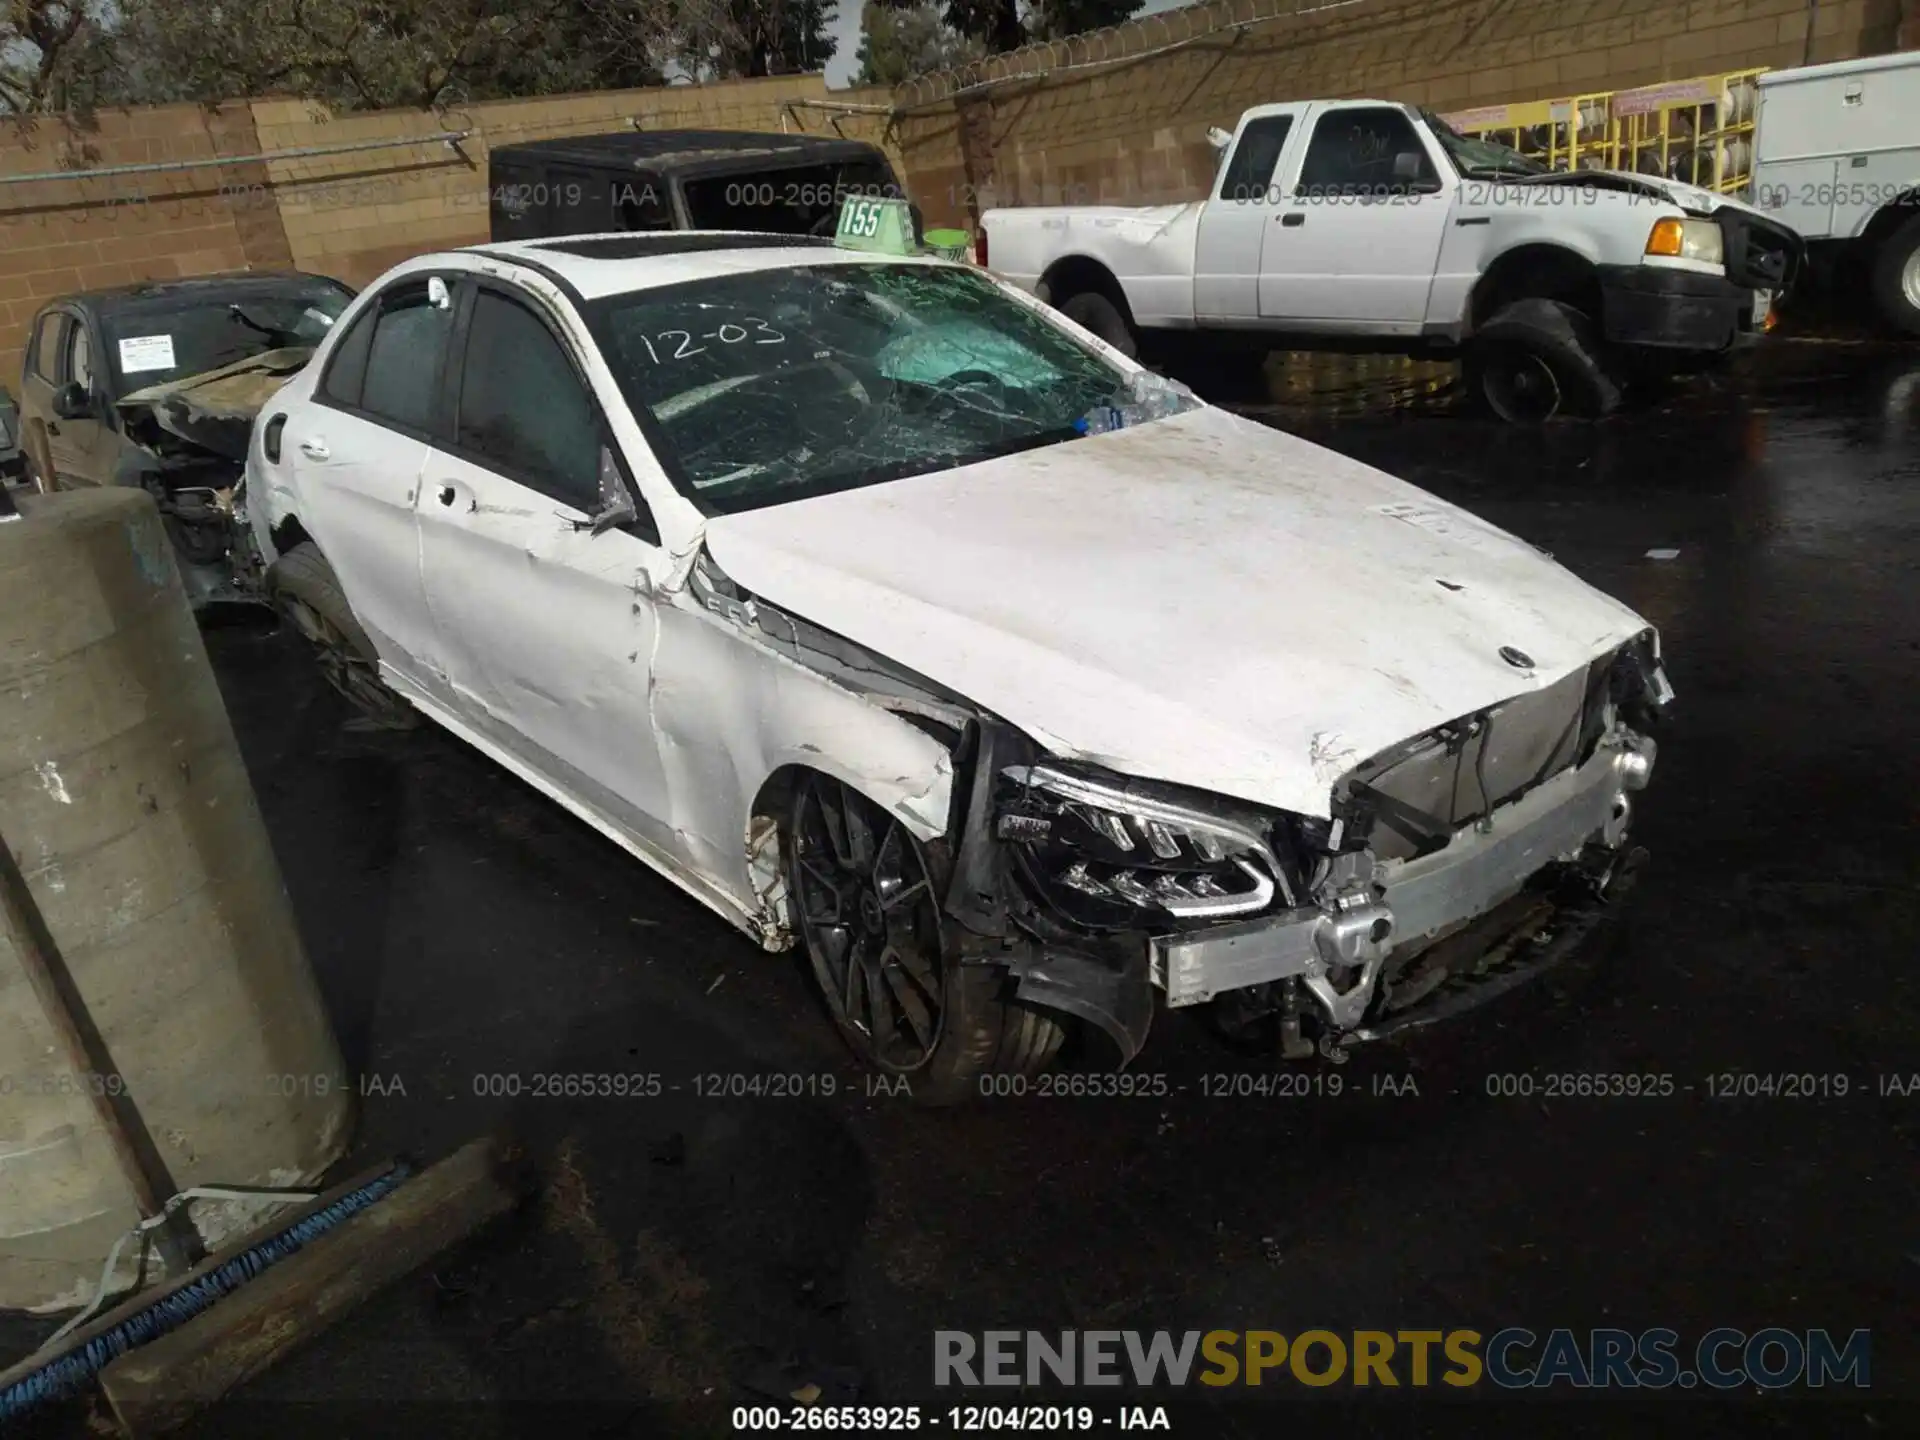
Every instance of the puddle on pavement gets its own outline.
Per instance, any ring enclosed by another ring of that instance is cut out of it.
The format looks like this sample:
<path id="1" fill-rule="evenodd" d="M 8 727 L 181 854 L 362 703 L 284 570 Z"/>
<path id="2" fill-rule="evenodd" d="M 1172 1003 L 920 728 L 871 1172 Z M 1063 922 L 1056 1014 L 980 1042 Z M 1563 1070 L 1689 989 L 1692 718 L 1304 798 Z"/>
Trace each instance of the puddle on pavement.
<path id="1" fill-rule="evenodd" d="M 1254 418 L 1277 421 L 1312 418 L 1321 420 L 1390 413 L 1420 414 L 1453 413 L 1463 409 L 1466 397 L 1460 386 L 1458 365 L 1448 362 L 1417 360 L 1395 355 L 1288 351 L 1272 353 L 1262 366 L 1244 365 L 1236 371 L 1214 371 L 1196 365 L 1172 370 L 1204 397 Z"/>
<path id="2" fill-rule="evenodd" d="M 1737 412 L 1749 415 L 1813 409 L 1838 419 L 1871 420 L 1905 434 L 1920 429 L 1920 346 L 1841 329 L 1823 329 L 1776 336 L 1713 371 L 1676 381 L 1660 393 L 1632 398 L 1606 426 L 1693 422 Z M 1493 422 L 1471 402 L 1455 362 L 1379 354 L 1289 351 L 1272 353 L 1263 364 L 1212 365 L 1200 360 L 1174 363 L 1167 370 L 1209 401 L 1287 429 L 1316 430 L 1331 423 L 1421 417 Z M 1549 429 L 1587 428 L 1584 421 L 1557 422 Z"/>

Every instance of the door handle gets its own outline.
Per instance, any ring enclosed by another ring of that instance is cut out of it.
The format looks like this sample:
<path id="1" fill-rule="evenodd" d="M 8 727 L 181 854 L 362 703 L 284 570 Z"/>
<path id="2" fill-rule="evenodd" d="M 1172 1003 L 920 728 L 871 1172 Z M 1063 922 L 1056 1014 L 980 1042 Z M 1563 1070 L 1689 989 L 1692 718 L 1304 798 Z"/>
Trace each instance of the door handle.
<path id="1" fill-rule="evenodd" d="M 323 439 L 313 437 L 299 441 L 299 448 L 303 454 L 314 460 L 324 460 L 330 458 L 330 451 Z"/>
<path id="2" fill-rule="evenodd" d="M 442 483 L 437 493 L 438 500 L 444 506 L 451 506 L 455 503 L 457 491 L 454 485 L 450 483 Z"/>
<path id="3" fill-rule="evenodd" d="M 1281 226 L 1290 228 L 1302 226 L 1306 217 L 1303 213 L 1295 211 L 1284 214 L 1280 219 Z"/>

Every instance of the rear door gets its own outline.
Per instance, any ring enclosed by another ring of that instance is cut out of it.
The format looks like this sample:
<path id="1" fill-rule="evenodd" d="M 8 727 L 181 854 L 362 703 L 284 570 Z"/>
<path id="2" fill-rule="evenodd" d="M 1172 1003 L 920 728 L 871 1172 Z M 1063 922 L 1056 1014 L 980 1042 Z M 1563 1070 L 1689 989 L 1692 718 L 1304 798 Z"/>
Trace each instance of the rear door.
<path id="1" fill-rule="evenodd" d="M 453 297 L 459 274 L 401 276 L 372 298 L 331 351 L 310 400 L 291 406 L 280 438 L 283 460 L 293 471 L 302 522 L 338 575 L 353 611 L 386 666 L 435 697 L 445 698 L 445 668 L 421 577 L 420 543 L 414 509 L 422 470 L 441 420 L 447 347 L 453 330 Z"/>
<path id="2" fill-rule="evenodd" d="M 446 650 L 457 712 L 477 730 L 614 824 L 662 848 L 675 851 L 660 760 L 648 707 L 656 624 L 648 576 L 667 570 L 657 534 L 605 428 L 601 408 L 553 317 L 538 298 L 502 280 L 472 282 L 462 297 L 449 437 L 429 455 L 419 509 L 425 586 Z M 609 494 L 625 493 L 641 515 L 628 524 L 593 534 L 589 521 Z"/>
<path id="3" fill-rule="evenodd" d="M 1278 113 L 1264 113 L 1244 122 L 1198 223 L 1194 264 L 1194 310 L 1197 318 L 1246 321 L 1258 316 L 1258 290 L 1265 230 L 1282 215 L 1274 185 L 1277 169 L 1295 124 L 1297 110 Z"/>
<path id="4" fill-rule="evenodd" d="M 1451 204 L 1444 158 L 1400 105 L 1337 104 L 1316 107 L 1306 144 L 1295 148 L 1282 172 L 1286 193 L 1281 215 L 1267 227 L 1263 244 L 1259 304 L 1261 317 L 1366 333 L 1417 333 L 1422 326 Z"/>

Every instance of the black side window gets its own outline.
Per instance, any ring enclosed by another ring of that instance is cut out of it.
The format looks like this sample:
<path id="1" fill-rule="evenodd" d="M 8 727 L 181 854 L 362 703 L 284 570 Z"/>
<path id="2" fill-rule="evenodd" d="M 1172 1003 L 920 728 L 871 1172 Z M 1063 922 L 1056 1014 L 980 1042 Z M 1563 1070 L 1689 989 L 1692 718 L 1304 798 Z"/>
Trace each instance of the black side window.
<path id="1" fill-rule="evenodd" d="M 358 408 L 361 401 L 370 346 L 379 309 L 377 305 L 364 310 L 352 324 L 332 353 L 319 387 L 321 397 L 347 407 Z"/>
<path id="2" fill-rule="evenodd" d="M 548 201 L 542 175 L 531 167 L 496 162 L 490 167 L 489 192 L 491 235 L 496 240 L 531 238 L 543 234 Z"/>
<path id="3" fill-rule="evenodd" d="M 645 230 L 668 230 L 675 227 L 664 181 L 657 176 L 643 174 L 616 180 L 613 187 L 613 206 L 615 229 L 628 231 Z"/>
<path id="4" fill-rule="evenodd" d="M 397 285 L 381 297 L 366 361 L 360 409 L 399 427 L 420 431 L 431 431 L 443 356 L 454 319 L 447 286 L 425 280 Z"/>
<path id="5" fill-rule="evenodd" d="M 52 384 L 59 383 L 58 371 L 65 339 L 65 331 L 69 318 L 62 312 L 55 311 L 43 316 L 36 330 L 32 357 L 30 363 L 32 373 Z"/>
<path id="6" fill-rule="evenodd" d="M 1241 132 L 1224 176 L 1220 195 L 1223 200 L 1263 204 L 1268 199 L 1273 174 L 1294 119 L 1293 115 L 1278 115 L 1250 121 Z"/>
<path id="7" fill-rule="evenodd" d="M 1404 112 L 1393 107 L 1336 110 L 1318 120 L 1304 160 L 1298 187 L 1302 194 L 1393 194 L 1436 187 L 1439 179 L 1415 130 Z"/>
<path id="8" fill-rule="evenodd" d="M 530 309 L 484 288 L 476 296 L 466 346 L 456 431 L 457 447 L 481 457 L 503 473 L 589 514 L 599 509 L 599 464 L 603 433 L 596 407 L 557 340 Z"/>

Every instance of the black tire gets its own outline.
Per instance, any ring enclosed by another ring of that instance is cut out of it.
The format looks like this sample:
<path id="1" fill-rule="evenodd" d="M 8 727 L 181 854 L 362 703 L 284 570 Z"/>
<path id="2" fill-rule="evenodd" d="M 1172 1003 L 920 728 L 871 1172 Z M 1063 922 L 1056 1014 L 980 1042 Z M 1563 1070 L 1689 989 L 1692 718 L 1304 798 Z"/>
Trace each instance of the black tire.
<path id="1" fill-rule="evenodd" d="M 1606 362 L 1595 329 L 1587 317 L 1563 302 L 1539 298 L 1518 300 L 1499 311 L 1470 338 L 1462 361 L 1467 384 L 1476 401 L 1510 424 L 1530 424 L 1561 417 L 1599 418 L 1617 409 L 1621 399 L 1621 382 Z"/>
<path id="2" fill-rule="evenodd" d="M 1104 295 L 1093 291 L 1082 291 L 1069 296 L 1055 307 L 1063 314 L 1129 358 L 1137 358 L 1139 351 L 1139 339 L 1129 321 L 1117 306 Z"/>
<path id="3" fill-rule="evenodd" d="M 278 558 L 267 572 L 267 591 L 274 608 L 316 647 L 324 679 L 368 721 L 382 729 L 407 730 L 419 725 L 420 713 L 379 678 L 377 651 L 354 616 L 336 575 L 316 545 L 303 541 Z"/>
<path id="4" fill-rule="evenodd" d="M 789 889 L 797 934 L 836 1028 L 865 1065 L 884 1075 L 904 1079 L 916 1100 L 933 1106 L 957 1103 L 983 1093 L 988 1076 L 1032 1076 L 1054 1060 L 1065 1034 L 1053 1016 L 1012 1001 L 1012 982 L 998 966 L 959 963 L 938 898 L 940 887 L 925 850 L 914 836 L 871 800 L 837 779 L 809 771 L 796 784 L 784 836 Z"/>
<path id="5" fill-rule="evenodd" d="M 1920 336 L 1920 215 L 1907 221 L 1880 244 L 1873 258 L 1870 285 L 1875 312 L 1880 320 L 1906 336 Z"/>

